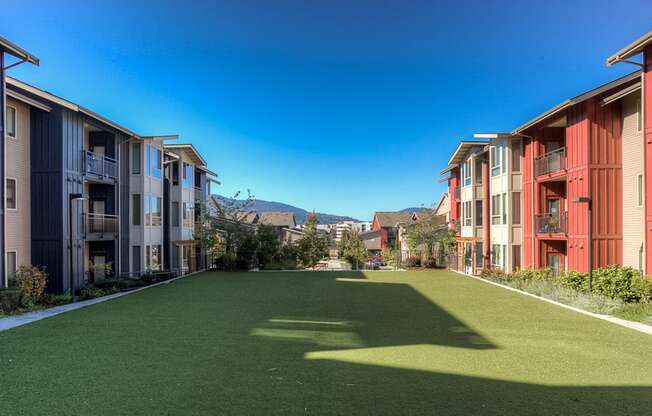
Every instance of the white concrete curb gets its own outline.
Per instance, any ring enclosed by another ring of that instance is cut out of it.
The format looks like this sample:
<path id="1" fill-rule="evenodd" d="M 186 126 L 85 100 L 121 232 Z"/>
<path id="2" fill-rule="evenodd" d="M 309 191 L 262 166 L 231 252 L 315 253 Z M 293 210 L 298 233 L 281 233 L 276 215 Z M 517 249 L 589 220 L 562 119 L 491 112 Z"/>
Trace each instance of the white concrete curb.
<path id="1" fill-rule="evenodd" d="M 161 285 L 168 284 L 177 280 L 191 276 L 202 272 L 194 272 L 164 281 L 127 291 L 115 293 L 110 295 L 78 302 L 62 305 L 50 308 L 26 313 L 19 315 L 0 318 L 0 332 L 54 316 L 70 311 L 93 305 L 131 294 L 154 287 Z"/>
<path id="2" fill-rule="evenodd" d="M 652 335 L 652 326 L 637 322 L 630 321 L 608 315 L 594 313 L 549 299 L 536 295 L 508 286 L 479 277 L 450 269 L 448 270 L 464 276 L 465 276 L 496 286 L 534 298 L 545 302 L 589 316 L 594 318 L 599 319 L 640 332 L 650 335 Z"/>

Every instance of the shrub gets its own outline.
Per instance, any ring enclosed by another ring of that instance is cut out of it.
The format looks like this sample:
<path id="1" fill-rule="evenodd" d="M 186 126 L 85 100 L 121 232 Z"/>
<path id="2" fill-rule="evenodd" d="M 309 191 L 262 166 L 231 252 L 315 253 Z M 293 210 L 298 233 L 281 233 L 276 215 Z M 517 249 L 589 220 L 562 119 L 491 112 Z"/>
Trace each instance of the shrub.
<path id="1" fill-rule="evenodd" d="M 121 290 L 126 290 L 143 286 L 147 283 L 139 279 L 107 279 L 94 283 L 93 286 L 102 289 L 108 289 L 115 288 Z M 161 275 L 161 277 L 166 277 L 170 274 L 164 274 L 166 275 Z"/>
<path id="2" fill-rule="evenodd" d="M 409 268 L 421 267 L 421 258 L 417 256 L 411 256 L 407 258 L 405 262 L 405 266 Z"/>
<path id="3" fill-rule="evenodd" d="M 636 290 L 638 286 L 633 284 L 635 280 L 639 280 L 643 278 L 639 272 L 629 267 L 610 266 L 604 268 L 596 269 L 593 273 L 593 287 L 594 291 L 615 299 L 620 299 L 626 302 L 638 302 L 640 298 L 640 294 Z"/>
<path id="4" fill-rule="evenodd" d="M 638 294 L 639 298 L 639 302 L 648 304 L 652 304 L 652 279 L 647 279 L 641 276 L 641 278 L 635 279 L 632 285 L 634 291 Z"/>
<path id="5" fill-rule="evenodd" d="M 536 269 L 521 269 L 513 273 L 510 277 L 513 280 L 524 280 L 528 281 L 537 280 L 550 280 L 554 278 L 554 276 L 551 270 L 547 268 L 535 270 Z"/>
<path id="6" fill-rule="evenodd" d="M 9 313 L 19 308 L 20 304 L 20 292 L 15 289 L 4 289 L 0 291 L 0 313 Z"/>
<path id="7" fill-rule="evenodd" d="M 485 279 L 494 280 L 506 280 L 510 277 L 501 269 L 497 268 L 490 268 L 486 269 L 483 269 L 481 273 L 481 277 Z"/>
<path id="8" fill-rule="evenodd" d="M 46 307 L 52 307 L 70 303 L 72 299 L 69 292 L 62 294 L 46 294 L 42 300 L 41 304 Z"/>
<path id="9" fill-rule="evenodd" d="M 583 292 L 588 292 L 588 274 L 575 271 L 569 271 L 560 275 L 558 280 L 561 286 L 571 289 Z"/>
<path id="10" fill-rule="evenodd" d="M 16 272 L 16 283 L 17 287 L 20 292 L 21 302 L 24 306 L 33 306 L 39 303 L 42 299 L 44 295 L 46 284 L 46 273 L 37 267 L 33 266 L 20 266 Z"/>

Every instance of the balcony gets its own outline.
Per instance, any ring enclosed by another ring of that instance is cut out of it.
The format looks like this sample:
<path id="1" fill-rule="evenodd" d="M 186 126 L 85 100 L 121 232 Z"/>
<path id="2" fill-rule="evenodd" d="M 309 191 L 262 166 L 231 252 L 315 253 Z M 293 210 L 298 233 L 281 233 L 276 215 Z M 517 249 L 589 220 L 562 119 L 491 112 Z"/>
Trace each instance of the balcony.
<path id="1" fill-rule="evenodd" d="M 86 239 L 94 240 L 113 239 L 117 238 L 119 226 L 118 216 L 116 215 L 86 213 L 82 215 L 82 232 Z"/>
<path id="2" fill-rule="evenodd" d="M 562 171 L 566 169 L 566 151 L 565 146 L 547 153 L 535 159 L 534 164 L 534 168 L 535 176 L 547 175 Z"/>
<path id="3" fill-rule="evenodd" d="M 535 219 L 535 226 L 538 234 L 567 234 L 567 212 L 563 212 L 561 213 L 552 213 L 536 214 Z"/>
<path id="4" fill-rule="evenodd" d="M 115 181 L 118 176 L 117 160 L 106 156 L 99 155 L 86 150 L 82 151 L 83 163 L 83 170 L 85 175 L 104 181 Z"/>

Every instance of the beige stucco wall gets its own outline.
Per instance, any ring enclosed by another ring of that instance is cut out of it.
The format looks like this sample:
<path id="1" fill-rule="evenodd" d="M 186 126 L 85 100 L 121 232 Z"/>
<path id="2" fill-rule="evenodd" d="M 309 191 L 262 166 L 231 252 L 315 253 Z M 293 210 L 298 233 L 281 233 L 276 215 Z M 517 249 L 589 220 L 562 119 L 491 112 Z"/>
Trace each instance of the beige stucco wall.
<path id="1" fill-rule="evenodd" d="M 622 212 L 623 234 L 623 265 L 639 269 L 639 251 L 644 241 L 644 207 L 638 205 L 638 175 L 642 175 L 644 171 L 644 163 L 643 158 L 644 152 L 642 131 L 638 131 L 638 118 L 637 103 L 640 98 L 640 93 L 634 93 L 625 97 L 621 102 L 623 118 L 622 137 L 622 201 L 623 207 Z"/>
<path id="2" fill-rule="evenodd" d="M 7 155 L 6 160 L 6 177 L 16 179 L 17 199 L 16 210 L 8 209 L 6 215 L 6 251 L 17 251 L 17 266 L 31 264 L 31 258 L 30 185 L 30 107 L 26 104 L 7 96 L 7 104 L 17 109 L 17 130 L 16 139 L 7 137 L 6 144 Z"/>

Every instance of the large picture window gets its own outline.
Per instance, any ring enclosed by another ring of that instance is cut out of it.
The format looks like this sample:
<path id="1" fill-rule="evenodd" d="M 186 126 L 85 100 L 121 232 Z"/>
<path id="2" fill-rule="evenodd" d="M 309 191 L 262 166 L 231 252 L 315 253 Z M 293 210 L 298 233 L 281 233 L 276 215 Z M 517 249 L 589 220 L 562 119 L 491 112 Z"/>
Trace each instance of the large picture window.
<path id="1" fill-rule="evenodd" d="M 151 166 L 151 176 L 155 178 L 162 178 L 162 151 L 154 146 L 151 146 L 151 156 L 150 160 L 152 165 Z"/>
<path id="2" fill-rule="evenodd" d="M 471 167 L 469 162 L 468 161 L 463 163 L 461 167 L 462 179 L 462 184 L 463 186 L 467 186 L 471 185 Z"/>
<path id="3" fill-rule="evenodd" d="M 151 221 L 150 226 L 161 226 L 162 222 L 162 199 L 159 197 L 150 197 L 150 215 Z"/>
<path id="4" fill-rule="evenodd" d="M 491 225 L 497 225 L 501 223 L 502 214 L 501 205 L 501 195 L 492 195 L 491 208 Z"/>
<path id="5" fill-rule="evenodd" d="M 184 201 L 183 206 L 183 227 L 188 228 L 192 228 L 193 226 L 193 204 L 191 203 L 185 203 Z"/>
<path id="6" fill-rule="evenodd" d="M 184 162 L 182 165 L 182 187 L 185 188 L 191 188 L 193 185 L 193 166 Z"/>

